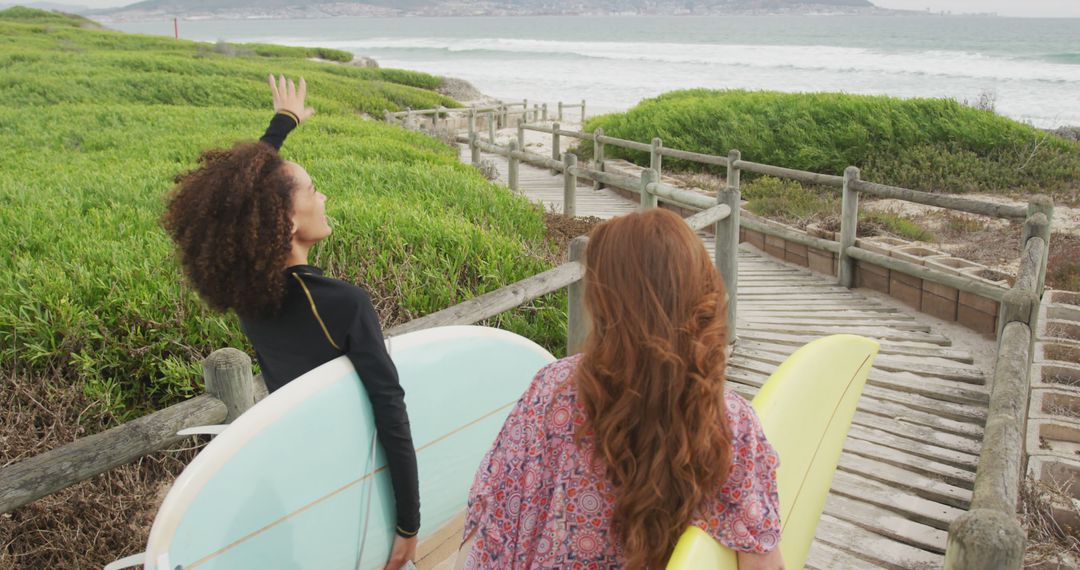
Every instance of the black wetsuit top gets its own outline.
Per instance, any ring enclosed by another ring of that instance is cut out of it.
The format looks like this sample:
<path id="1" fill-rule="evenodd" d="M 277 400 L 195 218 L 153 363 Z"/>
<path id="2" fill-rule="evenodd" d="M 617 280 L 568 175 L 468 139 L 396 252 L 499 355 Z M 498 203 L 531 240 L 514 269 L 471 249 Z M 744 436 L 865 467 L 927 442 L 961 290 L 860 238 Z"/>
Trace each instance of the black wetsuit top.
<path id="1" fill-rule="evenodd" d="M 324 276 L 321 270 L 312 266 L 302 265 L 287 268 L 286 292 L 282 306 L 275 316 L 263 318 L 241 318 L 242 330 L 254 346 L 268 389 L 272 392 L 299 376 L 342 355 L 347 355 L 361 379 L 371 401 L 379 441 L 385 451 L 395 496 L 397 533 L 406 537 L 415 536 L 420 524 L 417 465 L 404 398 L 395 366 L 387 353 L 378 317 L 366 291 L 356 285 Z M 278 113 L 260 141 L 279 149 L 288 133 L 296 126 L 292 118 Z"/>

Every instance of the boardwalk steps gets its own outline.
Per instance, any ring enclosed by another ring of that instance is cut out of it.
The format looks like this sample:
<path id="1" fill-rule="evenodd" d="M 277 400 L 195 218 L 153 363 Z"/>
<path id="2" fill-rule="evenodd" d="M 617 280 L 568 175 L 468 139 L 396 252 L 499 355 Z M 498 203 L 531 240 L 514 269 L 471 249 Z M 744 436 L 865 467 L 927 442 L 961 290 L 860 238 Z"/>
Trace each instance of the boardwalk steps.
<path id="1" fill-rule="evenodd" d="M 942 568 L 947 526 L 966 509 L 970 502 L 989 396 L 985 373 L 975 365 L 971 352 L 955 345 L 949 335 L 908 313 L 904 305 L 878 300 L 836 285 L 835 281 L 745 247 L 739 252 L 738 339 L 727 374 L 730 388 L 750 399 L 779 363 L 800 346 L 826 334 L 853 333 L 877 339 L 882 347 L 859 405 L 806 568 L 824 570 L 889 568 L 902 570 Z M 519 174 L 520 193 L 552 210 L 562 211 L 563 177 L 521 163 Z M 637 210 L 636 204 L 607 189 L 593 191 L 591 185 L 578 185 L 577 215 L 608 218 Z M 432 556 L 421 567 L 452 568 L 452 557 Z M 507 167 L 505 158 L 483 153 L 482 158 L 493 162 L 505 184 Z M 462 161 L 469 161 L 467 148 L 462 150 Z M 705 240 L 707 249 L 712 250 L 712 239 Z"/>

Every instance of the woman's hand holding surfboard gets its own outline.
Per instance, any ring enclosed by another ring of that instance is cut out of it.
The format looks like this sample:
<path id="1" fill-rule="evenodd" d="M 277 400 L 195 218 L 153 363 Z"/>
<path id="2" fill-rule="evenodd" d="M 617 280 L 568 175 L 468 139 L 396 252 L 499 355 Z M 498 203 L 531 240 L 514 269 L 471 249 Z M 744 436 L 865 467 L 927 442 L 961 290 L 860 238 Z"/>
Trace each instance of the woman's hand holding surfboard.
<path id="1" fill-rule="evenodd" d="M 383 570 L 399 570 L 408 562 L 413 560 L 416 554 L 417 545 L 418 541 L 417 537 L 406 538 L 399 536 L 395 536 L 390 557 Z"/>

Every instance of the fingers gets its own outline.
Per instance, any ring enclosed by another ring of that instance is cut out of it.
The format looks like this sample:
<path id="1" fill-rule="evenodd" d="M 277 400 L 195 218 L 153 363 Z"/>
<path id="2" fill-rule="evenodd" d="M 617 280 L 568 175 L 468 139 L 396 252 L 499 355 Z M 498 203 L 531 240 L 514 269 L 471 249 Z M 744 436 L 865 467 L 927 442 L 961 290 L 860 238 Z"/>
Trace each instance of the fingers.
<path id="1" fill-rule="evenodd" d="M 288 82 L 288 95 L 290 102 L 295 102 L 297 94 L 296 87 L 294 81 L 290 79 Z"/>
<path id="2" fill-rule="evenodd" d="M 301 76 L 299 84 L 299 90 L 298 94 L 301 105 L 306 98 L 307 90 L 307 85 L 305 79 Z"/>
<path id="3" fill-rule="evenodd" d="M 278 92 L 281 96 L 286 97 L 288 96 L 286 80 L 285 76 L 281 75 L 278 79 Z"/>
<path id="4" fill-rule="evenodd" d="M 275 82 L 275 78 L 273 74 L 269 74 L 268 79 L 269 86 L 271 90 L 272 98 L 276 105 L 279 99 L 279 93 Z"/>

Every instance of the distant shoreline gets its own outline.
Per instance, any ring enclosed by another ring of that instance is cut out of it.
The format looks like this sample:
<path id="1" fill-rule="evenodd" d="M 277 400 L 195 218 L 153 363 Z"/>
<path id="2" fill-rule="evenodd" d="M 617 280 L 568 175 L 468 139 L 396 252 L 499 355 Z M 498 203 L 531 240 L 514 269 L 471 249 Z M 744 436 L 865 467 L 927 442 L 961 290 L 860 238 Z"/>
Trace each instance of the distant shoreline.
<path id="1" fill-rule="evenodd" d="M 995 14 L 946 14 L 877 8 L 848 8 L 832 6 L 827 9 L 758 10 L 754 9 L 706 10 L 695 12 L 668 13 L 613 11 L 563 11 L 495 10 L 465 13 L 460 9 L 437 7 L 421 10 L 407 11 L 361 4 L 339 3 L 329 3 L 308 6 L 280 7 L 256 9 L 174 12 L 166 10 L 143 11 L 118 9 L 83 12 L 101 22 L 131 22 L 178 18 L 189 20 L 263 20 L 286 19 L 316 19 L 346 17 L 375 18 L 435 18 L 510 17 L 651 17 L 753 16 L 757 17 L 780 16 L 843 17 L 850 16 L 925 17 L 1000 17 Z"/>

